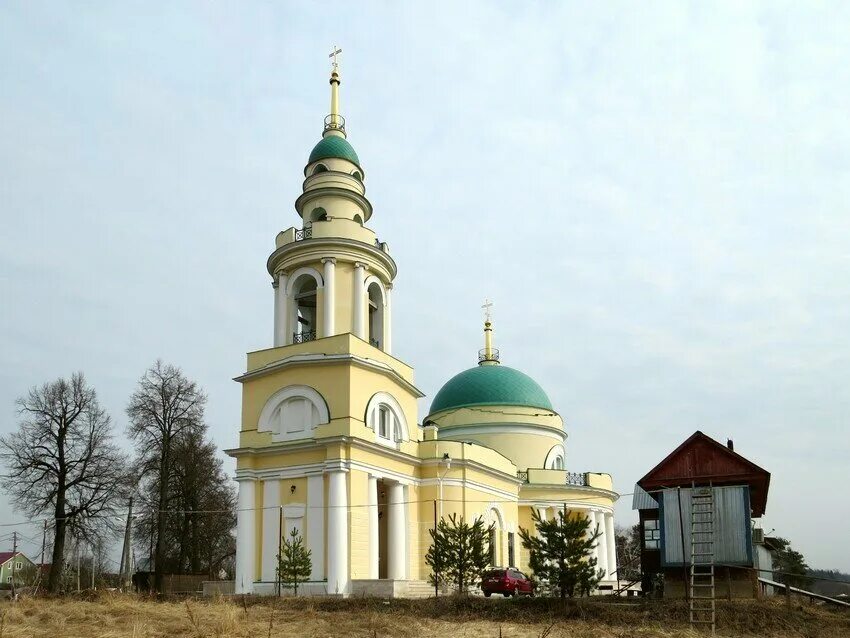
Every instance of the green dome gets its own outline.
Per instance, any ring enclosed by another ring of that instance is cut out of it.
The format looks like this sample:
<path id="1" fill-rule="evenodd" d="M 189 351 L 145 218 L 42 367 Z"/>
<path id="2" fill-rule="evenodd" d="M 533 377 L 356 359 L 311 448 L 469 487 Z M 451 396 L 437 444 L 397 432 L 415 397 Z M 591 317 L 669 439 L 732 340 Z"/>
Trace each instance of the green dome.
<path id="1" fill-rule="evenodd" d="M 345 159 L 359 166 L 359 159 L 355 151 L 349 142 L 345 138 L 334 135 L 329 135 L 321 140 L 313 149 L 309 157 L 308 164 L 322 159 L 333 158 Z"/>
<path id="2" fill-rule="evenodd" d="M 459 373 L 447 382 L 435 396 L 430 409 L 431 414 L 447 409 L 479 405 L 509 405 L 542 408 L 554 411 L 550 401 L 543 389 L 529 376 L 515 369 L 500 365 L 482 365 Z"/>

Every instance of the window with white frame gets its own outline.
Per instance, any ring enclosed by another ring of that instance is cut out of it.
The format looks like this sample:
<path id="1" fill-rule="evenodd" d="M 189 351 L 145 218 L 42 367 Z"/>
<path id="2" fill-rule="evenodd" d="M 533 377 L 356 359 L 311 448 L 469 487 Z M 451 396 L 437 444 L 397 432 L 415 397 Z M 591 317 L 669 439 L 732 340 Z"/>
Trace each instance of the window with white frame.
<path id="1" fill-rule="evenodd" d="M 373 430 L 376 435 L 376 441 L 381 444 L 397 446 L 399 443 L 408 439 L 408 433 L 407 425 L 403 410 L 397 400 L 390 394 L 383 392 L 379 392 L 372 397 L 367 406 L 365 423 L 367 427 Z"/>
<path id="2" fill-rule="evenodd" d="M 329 413 L 323 397 L 314 389 L 308 386 L 295 385 L 284 388 L 270 397 L 263 409 L 260 416 L 257 428 L 259 432 L 270 432 L 274 441 L 292 440 L 312 437 L 316 426 L 329 422 Z"/>
<path id="3" fill-rule="evenodd" d="M 565 468 L 565 451 L 563 445 L 558 444 L 552 447 L 547 454 L 544 465 L 545 469 L 562 470 Z"/>
<path id="4" fill-rule="evenodd" d="M 389 438 L 389 434 L 391 430 L 392 413 L 389 407 L 385 405 L 380 405 L 378 409 L 378 435 L 383 438 Z"/>

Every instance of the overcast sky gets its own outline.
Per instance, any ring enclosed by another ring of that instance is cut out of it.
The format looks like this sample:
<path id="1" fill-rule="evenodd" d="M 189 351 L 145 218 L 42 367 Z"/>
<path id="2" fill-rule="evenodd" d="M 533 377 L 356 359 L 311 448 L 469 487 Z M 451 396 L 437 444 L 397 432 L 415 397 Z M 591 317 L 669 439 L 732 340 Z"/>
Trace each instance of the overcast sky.
<path id="1" fill-rule="evenodd" d="M 400 266 L 394 290 L 394 353 L 416 368 L 421 420 L 441 383 L 477 361 L 483 297 L 494 299 L 495 340 L 505 362 L 540 381 L 566 422 L 569 470 L 610 472 L 620 493 L 632 493 L 633 483 L 697 428 L 724 442 L 773 474 L 763 527 L 791 540 L 814 567 L 848 570 L 850 456 L 850 214 L 850 6 L 845 3 L 484 3 L 32 2 L 0 3 L 0 433 L 16 428 L 15 399 L 33 385 L 83 369 L 123 436 L 126 402 L 142 372 L 158 357 L 179 365 L 209 393 L 208 421 L 220 448 L 237 446 L 241 387 L 230 379 L 244 370 L 245 352 L 272 345 L 272 288 L 264 265 L 278 231 L 299 223 L 292 204 L 301 190 L 302 170 L 328 110 L 328 53 L 335 42 L 342 47 L 342 112 L 364 167 L 375 229 Z M 626 495 L 616 509 L 618 525 L 637 520 Z M 24 520 L 1 499 L 2 522 Z M 17 529 L 40 542 L 36 527 Z"/>

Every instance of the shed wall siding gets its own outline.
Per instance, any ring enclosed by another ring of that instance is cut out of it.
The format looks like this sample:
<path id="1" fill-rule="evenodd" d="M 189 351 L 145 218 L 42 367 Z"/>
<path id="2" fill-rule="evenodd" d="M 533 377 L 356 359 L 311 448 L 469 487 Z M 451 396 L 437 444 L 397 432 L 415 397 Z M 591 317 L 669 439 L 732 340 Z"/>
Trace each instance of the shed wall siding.
<path id="1" fill-rule="evenodd" d="M 749 496 L 749 488 L 745 486 L 714 487 L 714 564 L 752 566 L 751 526 Z M 679 513 L 679 496 L 677 488 L 662 491 L 661 507 L 662 529 L 662 566 L 672 566 L 690 564 L 691 538 L 691 489 L 684 487 L 681 491 L 681 509 L 684 524 L 680 524 Z M 683 562 L 682 539 L 684 533 L 685 559 Z M 704 531 L 708 526 L 699 525 L 697 531 Z"/>

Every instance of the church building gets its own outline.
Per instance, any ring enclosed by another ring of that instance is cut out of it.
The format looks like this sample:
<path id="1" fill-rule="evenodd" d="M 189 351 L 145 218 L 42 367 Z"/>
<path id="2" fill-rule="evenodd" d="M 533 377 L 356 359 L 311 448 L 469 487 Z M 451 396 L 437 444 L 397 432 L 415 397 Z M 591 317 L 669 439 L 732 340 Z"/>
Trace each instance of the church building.
<path id="1" fill-rule="evenodd" d="M 484 345 L 474 366 L 451 377 L 434 397 L 428 415 L 419 415 L 418 402 L 424 395 L 415 384 L 413 367 L 393 356 L 393 287 L 398 267 L 386 244 L 368 227 L 374 211 L 366 195 L 366 170 L 347 137 L 345 121 L 339 110 L 340 74 L 335 62 L 330 78 L 331 106 L 321 138 L 310 153 L 304 171 L 303 191 L 295 201 L 299 224 L 279 233 L 267 264 L 274 294 L 273 346 L 247 355 L 247 370 L 237 378 L 243 393 L 239 447 L 226 452 L 237 460 L 238 501 L 235 593 L 273 594 L 276 587 L 276 560 L 282 536 L 296 528 L 312 553 L 312 575 L 302 591 L 311 594 L 409 596 L 425 593 L 429 571 L 425 559 L 435 518 L 456 514 L 470 521 L 479 516 L 496 527 L 491 536 L 492 565 L 528 570 L 528 556 L 520 544 L 519 528 L 533 528 L 532 510 L 550 518 L 561 508 L 588 518 L 602 532 L 594 554 L 606 575 L 601 587 L 616 579 L 613 504 L 617 498 L 610 474 L 572 471 L 566 452 L 567 430 L 545 391 L 530 376 L 501 363 L 498 350 L 493 348 L 490 315 L 484 323 Z"/>

